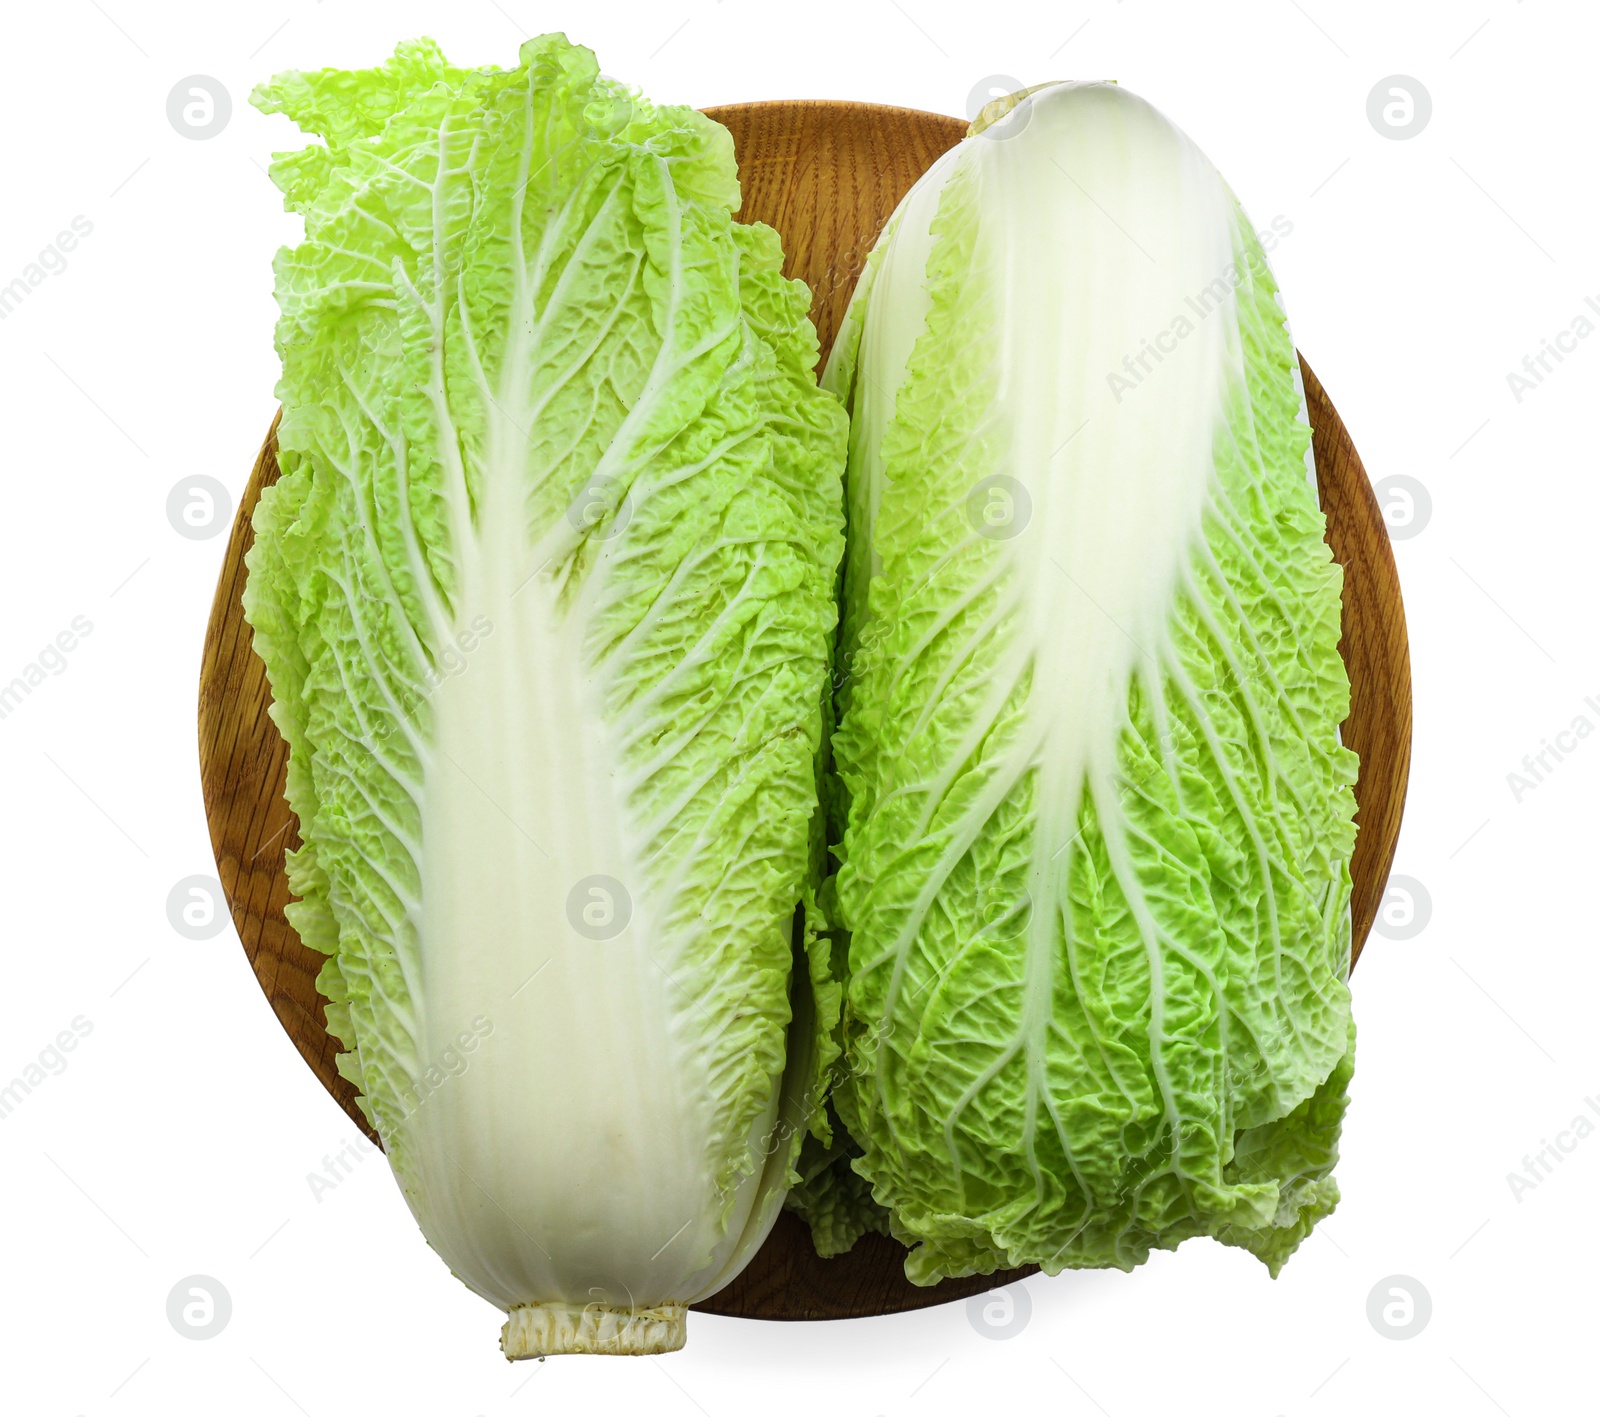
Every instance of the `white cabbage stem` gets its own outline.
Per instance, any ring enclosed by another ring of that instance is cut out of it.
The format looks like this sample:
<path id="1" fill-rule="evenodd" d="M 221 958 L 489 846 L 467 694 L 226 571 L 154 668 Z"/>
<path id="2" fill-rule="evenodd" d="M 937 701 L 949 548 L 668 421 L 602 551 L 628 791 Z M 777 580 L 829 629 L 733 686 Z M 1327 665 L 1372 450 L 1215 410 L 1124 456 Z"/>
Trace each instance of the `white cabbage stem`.
<path id="1" fill-rule="evenodd" d="M 633 1310 L 619 1310 L 596 1304 L 580 1306 L 556 1303 L 520 1306 L 511 1310 L 502 1331 L 501 1347 L 508 1361 L 574 1353 L 622 1356 L 641 1356 L 674 1351 L 684 1346 L 686 1307 L 680 1304 Z"/>

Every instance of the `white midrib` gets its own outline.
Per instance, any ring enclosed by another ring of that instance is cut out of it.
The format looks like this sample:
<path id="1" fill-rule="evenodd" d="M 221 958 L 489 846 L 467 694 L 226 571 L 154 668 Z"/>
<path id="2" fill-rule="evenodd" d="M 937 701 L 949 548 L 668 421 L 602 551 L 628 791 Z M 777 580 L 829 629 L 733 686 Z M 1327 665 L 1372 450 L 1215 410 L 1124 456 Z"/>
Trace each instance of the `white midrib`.
<path id="1" fill-rule="evenodd" d="M 1007 544 L 1025 595 L 1024 650 L 1033 665 L 1028 720 L 1042 729 L 1030 893 L 1037 904 L 1028 927 L 1020 1026 L 1028 1059 L 1028 1149 L 1032 1152 L 1037 1099 L 1050 1096 L 1044 1065 L 1055 1007 L 1060 910 L 1067 907 L 1084 790 L 1090 792 L 1109 864 L 1139 932 L 1149 973 L 1148 1056 L 1174 1148 L 1182 1120 L 1166 1058 L 1165 946 L 1140 886 L 1125 833 L 1116 762 L 1135 674 L 1154 686 L 1176 667 L 1171 635 L 1173 604 L 1189 558 L 1203 541 L 1202 516 L 1214 480 L 1213 443 L 1225 413 L 1229 352 L 1237 350 L 1236 309 L 1231 302 L 1200 323 L 1133 388 L 1116 398 L 1105 375 L 1186 310 L 1186 299 L 1221 274 L 1232 257 L 1235 210 L 1228 188 L 1202 154 L 1149 106 L 1099 85 L 1035 102 L 1029 130 L 993 153 L 997 178 L 1026 161 L 1025 143 L 1047 143 L 1061 178 L 1032 200 L 1052 205 L 1033 225 L 1014 204 L 1021 190 L 1014 177 L 995 185 L 1014 199 L 1003 230 L 1014 249 L 1006 269 L 1042 272 L 1054 286 L 1048 292 L 1008 290 L 1004 332 L 1008 381 L 1016 387 L 1020 467 L 1035 472 L 1034 526 Z M 1027 251 L 1042 231 L 1073 232 L 1069 251 Z M 1080 322 L 1067 339 L 1048 323 L 1068 311 Z"/>
<path id="2" fill-rule="evenodd" d="M 1241 375 L 1235 306 L 1228 304 L 1199 325 L 1119 403 L 1105 377 L 1186 309 L 1185 299 L 1224 271 L 1232 256 L 1235 209 L 1230 193 L 1204 156 L 1145 104 L 1106 86 L 1065 85 L 1036 95 L 1026 129 L 1012 138 L 970 140 L 960 147 L 965 179 L 977 183 L 982 223 L 975 279 L 989 280 L 1000 342 L 996 422 L 1012 435 L 1002 472 L 1019 480 L 1032 496 L 1032 520 L 1023 533 L 1002 544 L 1014 631 L 993 680 L 996 694 L 1028 675 L 1031 685 L 1024 725 L 968 816 L 992 811 L 994 795 L 1033 772 L 1036 813 L 1018 1035 L 965 1090 L 944 1130 L 960 1184 L 954 1127 L 960 1111 L 1020 1052 L 1027 1070 L 1023 1138 L 1030 1154 L 1041 1107 L 1054 1118 L 1044 1066 L 1055 1006 L 1062 918 L 1084 790 L 1090 791 L 1113 871 L 1140 930 L 1152 984 L 1148 1030 L 1162 1109 L 1175 1136 L 1181 1121 L 1164 1058 L 1163 940 L 1144 901 L 1125 836 L 1117 780 L 1117 753 L 1135 673 L 1154 684 L 1176 668 L 1170 616 L 1188 559 L 1203 542 L 1202 516 L 1214 483 L 1213 438 L 1224 416 L 1226 390 Z M 894 963 L 885 1012 L 888 1021 L 922 920 L 941 882 L 931 880 L 888 951 Z M 975 839 L 983 824 L 966 819 L 956 827 L 946 861 Z M 1067 247 L 1040 248 L 1065 230 Z"/>
<path id="3" fill-rule="evenodd" d="M 694 1026 L 678 975 L 681 945 L 660 929 L 668 904 L 647 889 L 643 842 L 626 800 L 624 751 L 606 711 L 606 682 L 584 635 L 609 574 L 610 545 L 601 541 L 575 596 L 555 572 L 568 560 L 579 533 L 562 519 L 535 545 L 528 536 L 529 494 L 546 470 L 529 466 L 529 428 L 538 411 L 529 385 L 538 362 L 535 278 L 516 269 L 507 348 L 494 394 L 484 389 L 487 432 L 475 522 L 457 541 L 458 591 L 451 633 L 477 633 L 463 673 L 445 679 L 431 702 L 434 738 L 425 775 L 422 941 L 425 1067 L 479 1018 L 493 1026 L 461 1073 L 433 1092 L 407 1123 L 422 1182 L 413 1199 L 430 1240 L 469 1285 L 502 1307 L 554 1301 L 639 1305 L 692 1296 L 696 1261 L 724 1262 L 754 1199 L 753 1186 L 722 1234 L 704 1069 L 694 1067 Z M 680 272 L 673 267 L 658 359 L 595 471 L 627 482 L 635 443 L 689 352 L 673 347 Z M 633 912 L 625 930 L 609 940 L 586 940 L 567 925 L 569 892 L 586 876 L 612 877 L 626 888 Z M 447 410 L 438 404 L 441 442 L 456 445 Z"/>

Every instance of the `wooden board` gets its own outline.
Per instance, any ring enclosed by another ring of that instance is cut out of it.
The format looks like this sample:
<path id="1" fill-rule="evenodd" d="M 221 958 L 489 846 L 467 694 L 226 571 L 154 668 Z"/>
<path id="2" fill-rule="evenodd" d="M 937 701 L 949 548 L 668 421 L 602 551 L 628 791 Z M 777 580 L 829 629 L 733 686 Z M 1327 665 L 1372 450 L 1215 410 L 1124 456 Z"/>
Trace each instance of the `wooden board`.
<path id="1" fill-rule="evenodd" d="M 349 1083 L 339 1076 L 315 979 L 323 958 L 304 948 L 283 915 L 289 896 L 282 853 L 300 844 L 296 822 L 283 797 L 288 752 L 267 713 L 270 693 L 240 608 L 253 512 L 261 491 L 278 477 L 274 419 L 241 500 L 215 596 L 203 655 L 199 707 L 200 760 L 204 800 L 219 874 L 241 941 L 267 999 L 305 1060 L 355 1125 L 372 1138 Z M 814 294 L 812 313 L 826 358 L 868 251 L 898 200 L 930 163 L 965 134 L 961 119 L 882 106 L 797 100 L 708 109 L 734 136 L 744 196 L 740 219 L 766 221 L 783 235 L 787 274 L 807 280 Z M 1412 732 L 1408 648 L 1398 580 L 1385 526 L 1355 449 L 1319 382 L 1302 361 L 1318 477 L 1331 547 L 1345 569 L 1342 651 L 1352 683 L 1352 709 L 1343 740 L 1361 755 L 1357 845 L 1352 863 L 1354 959 L 1366 938 L 1387 878 L 1404 804 Z M 826 1319 L 890 1313 L 966 1297 L 1032 1271 L 956 1280 L 918 1289 L 903 1278 L 904 1248 L 884 1237 L 867 1236 L 847 1255 L 824 1261 L 815 1256 L 804 1223 L 786 1213 L 754 1261 L 727 1289 L 696 1307 L 707 1312 L 768 1319 Z"/>

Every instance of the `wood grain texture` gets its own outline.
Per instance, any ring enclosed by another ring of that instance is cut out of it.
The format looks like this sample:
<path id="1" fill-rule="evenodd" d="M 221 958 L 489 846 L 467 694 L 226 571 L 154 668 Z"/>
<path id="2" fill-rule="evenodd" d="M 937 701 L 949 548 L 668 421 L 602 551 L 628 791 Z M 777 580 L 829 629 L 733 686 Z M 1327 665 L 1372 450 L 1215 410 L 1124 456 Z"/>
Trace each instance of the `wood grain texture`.
<path id="1" fill-rule="evenodd" d="M 1302 355 L 1300 362 L 1328 543 L 1345 576 L 1340 650 L 1351 682 L 1351 712 L 1341 729 L 1343 742 L 1360 756 L 1360 774 L 1356 790 L 1358 835 L 1352 859 L 1352 967 L 1359 958 L 1384 893 L 1397 842 L 1407 791 L 1412 735 L 1412 710 L 1408 639 L 1398 574 L 1385 522 L 1359 456 L 1327 393 Z"/>
<path id="2" fill-rule="evenodd" d="M 283 913 L 290 897 L 283 853 L 301 846 L 297 820 L 285 800 L 288 749 L 267 713 L 271 698 L 263 663 L 251 649 L 251 632 L 243 617 L 241 601 L 246 579 L 245 556 L 254 540 L 250 520 L 262 490 L 279 479 L 276 436 L 279 418 L 274 416 L 240 503 L 213 602 L 203 650 L 199 702 L 199 749 L 203 799 L 219 877 L 248 960 L 278 1019 L 310 1067 L 348 1115 L 374 1142 L 378 1140 L 357 1106 L 355 1088 L 336 1071 L 335 1058 L 341 1047 L 326 1031 L 325 1001 L 314 984 L 324 957 L 305 948 Z"/>
<path id="3" fill-rule="evenodd" d="M 355 1103 L 355 1089 L 335 1071 L 338 1044 L 327 1035 L 324 1002 L 314 983 L 323 958 L 303 946 L 283 915 L 289 896 L 282 853 L 299 845 L 298 826 L 283 797 L 288 752 L 266 710 L 271 696 L 240 608 L 252 515 L 262 489 L 278 479 L 275 418 L 240 501 L 208 624 L 200 682 L 199 745 L 204 802 L 221 882 L 247 956 L 274 1012 L 312 1070 L 356 1126 L 377 1142 Z M 935 158 L 962 138 L 964 120 L 889 107 L 819 100 L 740 105 L 706 110 L 733 133 L 743 190 L 740 219 L 766 221 L 783 235 L 787 274 L 807 280 L 825 359 L 867 254 L 900 197 Z M 1359 953 L 1383 892 L 1403 810 L 1410 749 L 1411 713 L 1407 641 L 1398 579 L 1384 522 L 1356 452 L 1322 386 L 1301 360 L 1329 544 L 1345 570 L 1342 652 L 1352 682 L 1352 709 L 1343 740 L 1361 755 L 1352 910 L 1355 955 Z M 890 1313 L 963 1298 L 1032 1272 L 1023 1270 L 917 1288 L 904 1279 L 902 1246 L 884 1237 L 867 1236 L 845 1257 L 818 1259 L 802 1221 L 785 1213 L 760 1253 L 732 1285 L 697 1308 L 713 1313 L 767 1319 L 828 1319 Z"/>
<path id="4" fill-rule="evenodd" d="M 895 107 L 814 100 L 755 103 L 706 109 L 707 115 L 726 126 L 733 135 L 743 199 L 738 220 L 772 225 L 783 237 L 786 275 L 804 280 L 813 294 L 811 318 L 816 325 L 824 363 L 840 326 L 857 279 L 878 236 L 902 196 L 938 157 L 963 138 L 966 120 Z"/>

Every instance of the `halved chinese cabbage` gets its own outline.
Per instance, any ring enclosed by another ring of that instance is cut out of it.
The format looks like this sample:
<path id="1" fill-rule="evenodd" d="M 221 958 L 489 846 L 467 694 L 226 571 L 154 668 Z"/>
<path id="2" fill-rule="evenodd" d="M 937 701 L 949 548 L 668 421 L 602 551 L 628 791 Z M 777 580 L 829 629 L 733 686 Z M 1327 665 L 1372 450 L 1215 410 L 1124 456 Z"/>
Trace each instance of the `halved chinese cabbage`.
<path id="1" fill-rule="evenodd" d="M 305 844 L 290 856 L 293 926 L 328 959 L 319 980 L 351 1079 L 427 1239 L 466 1284 L 508 1312 L 505 1353 L 661 1351 L 682 1344 L 684 1308 L 737 1275 L 772 1226 L 803 1131 L 816 1118 L 837 998 L 811 921 L 797 945 L 793 921 L 821 866 L 816 784 L 841 542 L 845 414 L 814 382 L 817 344 L 803 284 L 783 279 L 777 234 L 731 221 L 740 198 L 730 134 L 689 108 L 656 107 L 598 74 L 593 54 L 551 34 L 525 44 L 517 69 L 455 69 L 429 41 L 405 44 L 378 70 L 281 74 L 254 98 L 326 140 L 275 160 L 272 174 L 307 233 L 277 257 L 281 480 L 261 497 L 245 605 L 290 750 L 288 793 Z"/>
<path id="2" fill-rule="evenodd" d="M 837 827 L 839 913 L 850 934 L 845 1073 L 832 1098 L 860 1153 L 850 1162 L 911 1252 L 906 1271 L 918 1283 L 1019 1265 L 1130 1267 L 1189 1236 L 1208 1234 L 1256 1252 L 1274 1272 L 1338 1197 L 1331 1175 L 1354 1047 L 1347 979 L 1355 756 L 1339 743 L 1350 694 L 1339 652 L 1341 573 L 1324 542 L 1296 358 L 1270 269 L 1232 193 L 1198 148 L 1148 104 L 1112 84 L 1045 85 L 944 155 L 906 197 L 875 248 L 823 380 L 852 410 L 840 724 L 833 744 L 848 809 Z M 873 1223 L 872 1208 L 823 1174 L 802 1193 L 820 1195 L 825 1248 Z"/>

